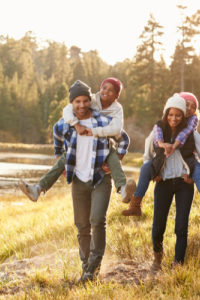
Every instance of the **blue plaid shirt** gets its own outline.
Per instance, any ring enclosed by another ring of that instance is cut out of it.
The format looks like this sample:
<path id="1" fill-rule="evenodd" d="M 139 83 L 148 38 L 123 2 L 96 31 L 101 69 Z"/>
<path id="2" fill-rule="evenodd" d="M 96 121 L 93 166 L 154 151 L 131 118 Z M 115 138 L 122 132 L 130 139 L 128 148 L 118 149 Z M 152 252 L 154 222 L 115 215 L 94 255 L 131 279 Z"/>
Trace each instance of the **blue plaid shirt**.
<path id="1" fill-rule="evenodd" d="M 61 156 L 64 151 L 66 151 L 66 156 L 65 167 L 67 174 L 67 182 L 69 185 L 72 181 L 75 174 L 76 158 L 76 149 L 77 133 L 75 128 L 64 122 L 64 119 L 62 118 L 55 124 L 53 129 L 54 137 L 54 143 L 55 155 L 56 157 Z M 110 152 L 109 147 L 109 138 L 93 137 L 93 146 L 91 162 L 91 179 L 93 183 L 94 188 L 100 183 L 106 173 L 100 168 L 105 161 Z M 112 119 L 108 116 L 102 115 L 96 111 L 92 111 L 92 120 L 93 128 L 98 127 L 103 127 L 108 126 Z M 118 144 L 117 153 L 126 155 L 130 140 L 128 136 L 125 131 L 122 130 L 117 140 Z M 113 137 L 115 140 L 117 138 Z"/>

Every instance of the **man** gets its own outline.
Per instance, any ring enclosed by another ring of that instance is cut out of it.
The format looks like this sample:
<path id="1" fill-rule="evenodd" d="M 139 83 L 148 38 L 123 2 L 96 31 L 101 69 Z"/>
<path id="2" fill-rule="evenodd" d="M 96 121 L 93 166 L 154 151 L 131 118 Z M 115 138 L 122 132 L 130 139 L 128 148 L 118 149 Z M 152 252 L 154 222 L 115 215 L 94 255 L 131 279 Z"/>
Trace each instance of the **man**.
<path id="1" fill-rule="evenodd" d="M 82 136 L 77 133 L 75 129 L 61 119 L 54 125 L 54 140 L 55 154 L 58 158 L 62 155 L 64 146 L 66 154 L 65 166 L 68 184 L 72 183 L 72 194 L 74 213 L 74 220 L 78 231 L 79 253 L 82 264 L 83 273 L 80 281 L 93 280 L 99 271 L 102 259 L 105 251 L 106 241 L 106 215 L 110 199 L 112 186 L 111 181 L 111 175 L 106 173 L 102 170 L 102 166 L 110 152 L 109 147 L 109 142 L 108 138 L 100 138 L 92 136 Z M 88 128 L 105 127 L 111 122 L 111 118 L 102 115 L 97 112 L 90 109 L 91 96 L 89 87 L 80 81 L 76 81 L 69 89 L 70 94 L 69 99 L 73 106 L 74 113 L 79 120 L 80 124 Z M 122 130 L 118 143 L 118 153 L 122 156 L 126 154 L 129 143 L 129 139 L 126 133 Z"/>
<path id="2" fill-rule="evenodd" d="M 110 123 L 106 126 L 102 127 L 102 125 L 95 125 L 91 130 L 85 126 L 81 125 L 73 110 L 72 99 L 72 95 L 76 95 L 80 87 L 84 96 L 87 95 L 89 87 L 81 81 L 77 81 L 76 88 L 71 93 L 69 100 L 71 104 L 64 108 L 63 114 L 64 121 L 73 127 L 73 125 L 79 135 L 90 135 L 96 137 L 106 138 L 109 136 L 116 136 L 117 140 L 121 136 L 120 134 L 123 124 L 123 109 L 117 100 L 120 94 L 122 87 L 121 82 L 115 78 L 107 78 L 102 82 L 100 90 L 96 95 L 90 93 L 91 101 L 90 106 L 93 110 L 98 111 L 104 115 L 112 118 Z M 130 201 L 132 196 L 136 189 L 136 184 L 134 180 L 130 178 L 126 183 L 126 177 L 121 164 L 121 161 L 124 155 L 112 149 L 103 166 L 104 171 L 111 173 L 113 179 L 118 193 L 121 193 L 122 198 L 122 202 L 127 203 Z M 45 193 L 50 189 L 60 176 L 62 174 L 66 176 L 65 164 L 66 152 L 63 152 L 62 156 L 58 157 L 56 164 L 41 178 L 37 185 L 28 185 L 24 180 L 19 180 L 18 184 L 20 188 L 27 196 L 30 200 L 36 202 L 40 196 L 41 192 Z"/>

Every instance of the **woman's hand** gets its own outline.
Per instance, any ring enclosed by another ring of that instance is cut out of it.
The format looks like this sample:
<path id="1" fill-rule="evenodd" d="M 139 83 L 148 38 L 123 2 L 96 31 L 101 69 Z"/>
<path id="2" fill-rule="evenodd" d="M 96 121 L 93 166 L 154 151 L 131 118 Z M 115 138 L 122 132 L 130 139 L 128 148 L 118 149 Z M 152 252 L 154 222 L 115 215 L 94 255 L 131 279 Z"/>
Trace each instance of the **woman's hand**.
<path id="1" fill-rule="evenodd" d="M 184 181 L 189 184 L 193 184 L 194 182 L 192 178 L 189 178 L 187 174 L 185 174 L 184 177 Z"/>
<path id="2" fill-rule="evenodd" d="M 158 182 L 162 181 L 162 176 L 160 174 L 156 176 L 153 180 L 154 181 L 158 183 Z"/>
<path id="3" fill-rule="evenodd" d="M 111 173 L 111 171 L 107 163 L 105 161 L 102 165 L 102 167 L 101 167 L 103 171 L 105 171 L 106 174 Z"/>

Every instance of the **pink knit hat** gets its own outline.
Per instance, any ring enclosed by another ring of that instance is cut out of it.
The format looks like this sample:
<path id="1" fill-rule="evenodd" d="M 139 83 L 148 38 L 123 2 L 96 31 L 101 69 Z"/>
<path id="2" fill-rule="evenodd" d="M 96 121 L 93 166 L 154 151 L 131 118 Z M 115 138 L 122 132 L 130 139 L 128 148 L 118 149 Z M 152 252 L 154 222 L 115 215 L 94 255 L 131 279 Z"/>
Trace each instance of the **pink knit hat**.
<path id="1" fill-rule="evenodd" d="M 198 109 L 198 101 L 196 97 L 195 98 L 194 94 L 187 92 L 181 92 L 183 93 L 179 93 L 180 97 L 181 97 L 186 100 L 190 100 L 194 102 L 195 102 L 196 106 L 196 109 Z"/>
<path id="2" fill-rule="evenodd" d="M 111 78 L 113 77 L 109 78 L 108 78 L 104 80 L 101 84 L 100 89 L 104 86 L 105 83 L 111 83 L 113 85 L 118 96 L 118 98 L 120 94 L 122 89 L 122 83 L 116 78 Z"/>

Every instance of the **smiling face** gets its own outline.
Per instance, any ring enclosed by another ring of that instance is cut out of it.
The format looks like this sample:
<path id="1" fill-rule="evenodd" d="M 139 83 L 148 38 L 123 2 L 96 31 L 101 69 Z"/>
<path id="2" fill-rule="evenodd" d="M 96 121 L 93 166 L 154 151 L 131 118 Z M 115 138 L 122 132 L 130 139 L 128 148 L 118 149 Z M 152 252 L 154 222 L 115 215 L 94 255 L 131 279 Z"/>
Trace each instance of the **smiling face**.
<path id="1" fill-rule="evenodd" d="M 89 108 L 90 108 L 90 98 L 87 96 L 81 95 L 83 96 L 79 96 L 74 99 L 73 99 L 72 103 L 74 112 L 78 119 L 83 120 L 83 119 L 87 119 L 91 117 L 91 112 Z"/>
<path id="2" fill-rule="evenodd" d="M 183 118 L 183 113 L 180 109 L 176 108 L 170 108 L 169 112 L 167 116 L 167 121 L 172 131 L 176 131 L 176 130 L 178 126 L 181 122 Z"/>
<path id="3" fill-rule="evenodd" d="M 190 118 L 195 112 L 196 110 L 196 105 L 194 101 L 190 100 L 186 100 L 186 118 Z"/>
<path id="4" fill-rule="evenodd" d="M 108 107 L 117 99 L 118 95 L 115 90 L 114 86 L 110 83 L 108 82 L 106 83 L 102 86 L 102 87 L 100 91 L 100 95 L 102 106 L 103 107 Z"/>

